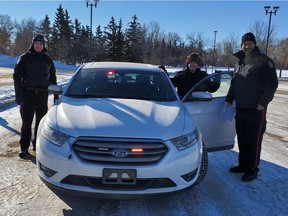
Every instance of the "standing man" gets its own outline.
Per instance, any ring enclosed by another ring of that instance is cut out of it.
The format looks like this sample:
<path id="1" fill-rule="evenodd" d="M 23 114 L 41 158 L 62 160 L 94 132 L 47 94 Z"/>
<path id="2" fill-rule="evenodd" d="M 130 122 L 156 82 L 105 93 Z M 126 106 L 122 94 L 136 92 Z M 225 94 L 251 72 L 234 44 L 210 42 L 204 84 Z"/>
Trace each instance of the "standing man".
<path id="1" fill-rule="evenodd" d="M 177 73 L 171 80 L 174 86 L 177 87 L 177 92 L 180 98 L 182 99 L 188 92 L 192 87 L 196 85 L 199 81 L 208 76 L 208 74 L 200 69 L 201 61 L 201 60 L 200 56 L 196 53 L 192 53 L 186 57 L 186 67 L 184 70 L 177 72 Z"/>
<path id="2" fill-rule="evenodd" d="M 45 46 L 44 36 L 38 35 L 33 38 L 32 43 L 28 51 L 20 57 L 15 67 L 13 76 L 15 92 L 15 102 L 20 105 L 20 112 L 22 120 L 20 147 L 21 147 L 19 155 L 20 158 L 24 158 L 28 153 L 28 147 L 29 149 L 32 134 L 31 130 L 34 114 L 35 112 L 36 118 L 34 130 L 33 149 L 35 151 L 36 138 L 38 126 L 41 119 L 47 112 L 48 108 L 48 86 L 51 84 L 56 84 L 56 72 L 54 64 L 50 57 L 46 54 L 47 50 Z"/>
<path id="3" fill-rule="evenodd" d="M 238 139 L 239 153 L 238 160 L 239 166 L 231 167 L 229 171 L 233 173 L 244 173 L 241 179 L 244 181 L 251 181 L 256 178 L 259 170 L 258 166 L 260 162 L 261 145 L 263 136 L 266 129 L 266 115 L 268 104 L 273 98 L 278 85 L 277 73 L 273 61 L 267 56 L 261 53 L 259 49 L 256 45 L 255 35 L 250 32 L 242 35 L 241 46 L 241 51 L 234 54 L 239 60 L 235 67 L 235 72 L 226 99 L 228 107 L 235 99 L 236 107 L 236 115 L 235 115 L 237 139 Z"/>

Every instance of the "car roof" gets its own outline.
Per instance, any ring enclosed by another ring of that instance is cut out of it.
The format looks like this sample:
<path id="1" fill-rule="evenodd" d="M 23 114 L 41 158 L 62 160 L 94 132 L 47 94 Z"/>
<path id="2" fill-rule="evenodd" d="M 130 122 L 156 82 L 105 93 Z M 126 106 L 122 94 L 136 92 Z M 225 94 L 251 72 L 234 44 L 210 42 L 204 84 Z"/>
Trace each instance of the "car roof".
<path id="1" fill-rule="evenodd" d="M 146 69 L 153 70 L 157 69 L 158 72 L 159 70 L 158 66 L 157 66 L 150 64 L 140 63 L 122 62 L 111 62 L 107 61 L 109 62 L 94 62 L 84 63 L 82 67 L 84 69 L 102 68 L 117 69 Z"/>

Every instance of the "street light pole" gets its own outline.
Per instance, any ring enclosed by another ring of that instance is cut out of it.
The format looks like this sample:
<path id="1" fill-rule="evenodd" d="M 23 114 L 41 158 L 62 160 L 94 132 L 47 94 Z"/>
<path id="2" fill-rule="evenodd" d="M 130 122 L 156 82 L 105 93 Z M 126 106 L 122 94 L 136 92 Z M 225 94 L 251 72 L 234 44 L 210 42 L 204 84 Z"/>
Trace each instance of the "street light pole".
<path id="1" fill-rule="evenodd" d="M 216 35 L 218 31 L 214 31 L 214 43 L 213 56 L 213 60 L 212 71 L 213 73 L 213 66 L 215 63 L 215 58 L 216 44 Z"/>
<path id="2" fill-rule="evenodd" d="M 269 6 L 265 6 L 264 8 L 266 12 L 266 15 L 269 14 L 269 18 L 268 31 L 267 35 L 266 50 L 266 56 L 268 52 L 268 47 L 269 41 L 270 33 L 271 19 L 273 13 L 276 17 L 277 10 L 281 7 L 277 6 L 275 6 L 274 5 L 273 10 L 270 10 L 271 7 Z"/>
<path id="3" fill-rule="evenodd" d="M 99 1 L 100 0 L 85 0 L 86 4 L 86 7 L 90 7 L 90 33 L 92 37 L 92 7 L 95 7 L 96 8 Z"/>

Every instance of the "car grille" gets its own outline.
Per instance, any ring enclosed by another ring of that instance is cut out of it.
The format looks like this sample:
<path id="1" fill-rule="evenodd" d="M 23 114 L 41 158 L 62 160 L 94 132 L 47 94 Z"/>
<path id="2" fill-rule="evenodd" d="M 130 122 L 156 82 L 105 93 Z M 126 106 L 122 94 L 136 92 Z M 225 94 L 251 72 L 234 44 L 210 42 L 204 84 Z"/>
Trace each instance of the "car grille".
<path id="1" fill-rule="evenodd" d="M 94 164 L 103 164 L 134 165 L 145 165 L 154 164 L 160 161 L 165 155 L 168 151 L 168 149 L 162 140 L 140 139 L 124 139 L 102 138 L 93 139 L 89 138 L 79 138 L 72 146 L 74 152 L 82 161 Z"/>
<path id="2" fill-rule="evenodd" d="M 176 185 L 173 181 L 168 178 L 143 179 L 137 179 L 137 183 L 135 185 L 123 184 L 125 185 L 116 184 L 112 185 L 110 184 L 106 185 L 102 183 L 102 178 L 98 178 L 92 177 L 83 176 L 69 175 L 62 180 L 61 183 L 66 184 L 68 184 L 76 186 L 84 186 L 96 189 L 111 190 L 143 190 L 148 189 L 163 188 L 176 187 Z"/>

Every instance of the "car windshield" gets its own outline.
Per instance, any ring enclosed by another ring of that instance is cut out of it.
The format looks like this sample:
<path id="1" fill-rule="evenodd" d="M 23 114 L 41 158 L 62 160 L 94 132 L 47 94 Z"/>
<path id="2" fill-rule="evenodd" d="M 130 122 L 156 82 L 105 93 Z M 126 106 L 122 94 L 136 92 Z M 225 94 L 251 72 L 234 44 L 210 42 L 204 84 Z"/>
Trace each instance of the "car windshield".
<path id="1" fill-rule="evenodd" d="M 116 98 L 139 99 L 145 100 L 166 101 L 172 101 L 177 100 L 175 93 L 172 86 L 168 80 L 168 76 L 164 73 L 158 73 L 154 71 L 140 70 L 115 69 L 111 70 L 107 69 L 94 69 L 88 68 L 86 69 L 80 69 L 71 81 L 65 96 L 81 98 Z"/>

